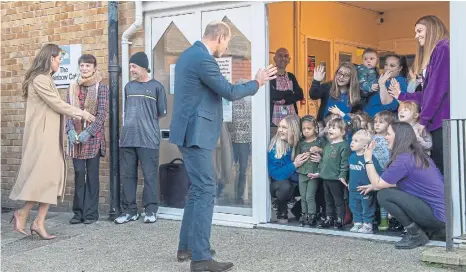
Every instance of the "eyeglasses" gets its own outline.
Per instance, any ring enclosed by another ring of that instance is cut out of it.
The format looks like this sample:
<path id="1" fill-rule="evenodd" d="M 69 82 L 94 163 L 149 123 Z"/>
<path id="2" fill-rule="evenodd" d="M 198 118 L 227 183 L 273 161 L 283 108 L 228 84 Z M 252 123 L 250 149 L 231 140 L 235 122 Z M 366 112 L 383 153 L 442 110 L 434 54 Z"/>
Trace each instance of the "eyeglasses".
<path id="1" fill-rule="evenodd" d="M 341 72 L 337 72 L 336 77 L 343 77 L 343 79 L 348 79 L 350 78 L 350 74 L 345 74 Z"/>

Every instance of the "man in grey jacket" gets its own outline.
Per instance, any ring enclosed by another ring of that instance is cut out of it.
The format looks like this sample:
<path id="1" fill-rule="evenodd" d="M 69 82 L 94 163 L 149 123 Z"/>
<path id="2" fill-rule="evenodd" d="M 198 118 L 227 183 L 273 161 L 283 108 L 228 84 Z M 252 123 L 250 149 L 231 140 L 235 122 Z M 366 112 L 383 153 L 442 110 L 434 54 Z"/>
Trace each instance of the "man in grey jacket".
<path id="1" fill-rule="evenodd" d="M 221 73 L 215 58 L 221 57 L 226 50 L 231 38 L 231 30 L 225 22 L 215 21 L 207 25 L 202 41 L 198 41 L 192 46 L 183 52 L 177 62 L 175 70 L 175 83 L 174 106 L 170 129 L 170 142 L 177 145 L 182 155 L 189 178 L 192 183 L 185 208 L 180 233 L 180 239 L 177 256 L 179 261 L 191 260 L 191 271 L 227 271 L 233 267 L 232 262 L 221 263 L 211 259 L 214 251 L 210 249 L 210 239 L 215 193 L 215 188 L 213 162 L 213 151 L 219 138 L 223 120 L 222 98 L 232 101 L 248 96 L 254 95 L 260 87 L 270 80 L 275 78 L 276 68 L 271 66 L 265 69 L 260 69 L 257 73 L 255 79 L 244 84 L 234 85 L 230 84 Z"/>

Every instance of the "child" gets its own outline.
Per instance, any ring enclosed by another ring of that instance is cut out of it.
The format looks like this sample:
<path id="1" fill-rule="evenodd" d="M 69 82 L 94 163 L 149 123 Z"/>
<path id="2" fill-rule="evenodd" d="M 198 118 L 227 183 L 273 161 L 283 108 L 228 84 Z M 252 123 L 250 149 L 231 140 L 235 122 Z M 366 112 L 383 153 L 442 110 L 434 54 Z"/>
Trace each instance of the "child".
<path id="1" fill-rule="evenodd" d="M 419 143 L 423 146 L 426 153 L 430 155 L 430 150 L 432 147 L 432 137 L 430 133 L 424 130 L 423 135 L 418 135 L 419 117 L 419 113 L 420 109 L 418 104 L 414 101 L 404 101 L 400 103 L 398 111 L 398 117 L 399 121 L 405 122 L 410 124 L 413 128 L 416 134 Z"/>
<path id="2" fill-rule="evenodd" d="M 317 226 L 320 228 L 328 228 L 332 226 L 338 229 L 343 229 L 343 221 L 345 214 L 344 191 L 345 186 L 347 186 L 348 166 L 349 168 L 348 161 L 350 153 L 350 149 L 348 144 L 344 139 L 346 131 L 346 123 L 340 118 L 330 120 L 328 128 L 328 135 L 329 143 L 324 148 L 321 162 L 319 164 L 319 172 L 307 174 L 311 178 L 322 178 L 324 186 L 327 218 Z M 336 218 L 335 215 L 335 208 L 336 210 Z"/>
<path id="3" fill-rule="evenodd" d="M 299 190 L 301 198 L 302 214 L 299 225 L 303 227 L 307 225 L 314 227 L 317 223 L 316 193 L 319 185 L 319 179 L 313 179 L 307 176 L 310 173 L 316 173 L 318 169 L 319 164 L 309 160 L 297 169 L 297 173 L 299 174 Z M 321 153 L 326 141 L 318 136 L 319 134 L 319 130 L 317 122 L 315 118 L 309 115 L 305 115 L 301 120 L 301 130 L 304 138 L 298 143 L 297 150 L 297 154 L 314 153 Z"/>
<path id="4" fill-rule="evenodd" d="M 370 184 L 365 167 L 364 152 L 371 142 L 372 140 L 372 134 L 366 130 L 358 130 L 353 136 L 351 146 L 352 153 L 349 160 L 350 177 L 349 180 L 349 197 L 350 209 L 353 215 L 354 225 L 350 230 L 351 232 L 368 233 L 373 233 L 372 225 L 374 220 L 375 212 L 375 195 L 371 193 L 367 195 L 363 195 L 358 192 L 358 186 L 368 185 Z M 373 156 L 372 161 L 378 173 L 381 174 L 381 169 L 377 159 Z"/>
<path id="5" fill-rule="evenodd" d="M 323 133 L 326 139 L 327 139 L 328 127 L 330 121 L 334 119 L 339 118 L 339 115 L 331 112 L 330 112 L 325 116 L 324 121 L 325 126 L 322 133 Z"/>
<path id="6" fill-rule="evenodd" d="M 363 129 L 367 130 L 372 134 L 374 133 L 372 119 L 368 113 L 363 111 L 359 111 L 356 113 L 360 120 L 361 124 L 361 129 Z"/>
<path id="7" fill-rule="evenodd" d="M 376 143 L 373 154 L 376 158 L 381 166 L 382 170 L 384 170 L 389 160 L 389 154 L 388 143 L 385 138 L 389 125 L 393 123 L 396 118 L 394 113 L 386 110 L 387 111 L 382 111 L 376 114 L 374 118 L 374 129 L 375 133 L 374 140 Z M 378 227 L 379 230 L 384 231 L 388 229 L 388 214 L 384 208 L 380 207 L 380 223 Z"/>
<path id="8" fill-rule="evenodd" d="M 422 81 L 423 83 L 422 75 L 416 75 L 414 72 L 412 66 L 409 70 L 409 74 L 407 92 L 409 93 L 413 93 L 417 91 L 422 91 Z"/>
<path id="9" fill-rule="evenodd" d="M 371 48 L 366 48 L 363 53 L 363 65 L 358 65 L 357 68 L 359 82 L 361 91 L 363 96 L 367 96 L 378 89 L 378 76 L 377 65 L 379 57 L 377 51 Z"/>

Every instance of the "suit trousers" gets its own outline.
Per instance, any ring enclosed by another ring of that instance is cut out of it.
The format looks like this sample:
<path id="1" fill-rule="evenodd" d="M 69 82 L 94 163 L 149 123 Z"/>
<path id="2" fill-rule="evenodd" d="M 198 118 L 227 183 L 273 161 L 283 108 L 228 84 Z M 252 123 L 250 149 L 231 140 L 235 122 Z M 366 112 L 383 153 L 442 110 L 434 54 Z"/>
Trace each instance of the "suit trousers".
<path id="1" fill-rule="evenodd" d="M 157 183 L 158 179 L 159 155 L 159 149 L 127 147 L 122 147 L 120 150 L 120 168 L 122 184 L 122 195 L 121 200 L 123 211 L 128 214 L 135 215 L 138 213 L 138 209 L 136 199 L 137 195 L 138 173 L 138 163 L 140 160 L 144 179 L 144 183 L 142 201 L 146 214 L 157 213 L 158 209 Z"/>
<path id="2" fill-rule="evenodd" d="M 75 174 L 75 189 L 72 209 L 76 217 L 77 217 L 83 220 L 97 220 L 99 217 L 98 209 L 99 201 L 99 175 L 100 155 L 99 151 L 94 158 L 88 159 L 73 159 L 73 163 Z"/>
<path id="3" fill-rule="evenodd" d="M 185 147 L 179 146 L 180 153 L 181 152 L 191 185 L 188 194 L 188 198 L 185 207 L 180 231 L 179 250 L 192 250 L 192 261 L 210 260 L 212 258 L 210 252 L 210 241 L 212 221 L 214 205 L 215 191 L 215 185 L 213 163 L 213 151 L 197 147 Z"/>

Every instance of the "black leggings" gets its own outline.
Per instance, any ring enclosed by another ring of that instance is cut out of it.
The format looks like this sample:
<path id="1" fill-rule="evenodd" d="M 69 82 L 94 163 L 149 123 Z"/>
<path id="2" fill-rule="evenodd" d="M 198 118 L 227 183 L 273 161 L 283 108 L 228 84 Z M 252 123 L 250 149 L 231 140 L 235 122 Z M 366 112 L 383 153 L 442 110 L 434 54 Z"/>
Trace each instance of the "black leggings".
<path id="1" fill-rule="evenodd" d="M 270 185 L 270 192 L 272 197 L 276 197 L 277 198 L 278 206 L 277 208 L 279 212 L 285 212 L 289 209 L 287 205 L 289 201 L 293 197 L 295 189 L 295 187 L 290 180 L 286 179 L 286 180 L 277 181 L 273 180 L 272 181 Z"/>
<path id="2" fill-rule="evenodd" d="M 425 229 L 441 229 L 445 228 L 445 223 L 437 219 L 434 215 L 431 207 L 423 200 L 413 195 L 396 188 L 388 188 L 379 191 L 377 196 L 380 206 L 384 208 L 404 226 L 408 226 L 413 222 Z"/>
<path id="3" fill-rule="evenodd" d="M 431 132 L 432 136 L 432 144 L 431 157 L 434 162 L 439 169 L 443 176 L 444 171 L 443 158 L 443 130 L 444 129 L 440 128 Z"/>

